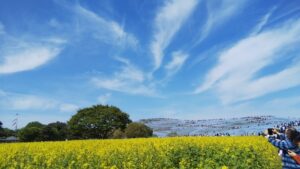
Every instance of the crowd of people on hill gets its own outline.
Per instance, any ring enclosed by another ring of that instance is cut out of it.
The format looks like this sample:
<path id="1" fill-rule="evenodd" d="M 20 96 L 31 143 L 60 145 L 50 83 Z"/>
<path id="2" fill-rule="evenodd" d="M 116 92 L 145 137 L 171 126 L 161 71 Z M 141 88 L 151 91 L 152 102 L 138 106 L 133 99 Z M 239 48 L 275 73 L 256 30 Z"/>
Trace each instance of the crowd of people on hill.
<path id="1" fill-rule="evenodd" d="M 276 131 L 277 130 L 281 133 L 283 133 L 287 130 L 285 129 L 292 128 L 296 128 L 300 127 L 300 120 L 296 120 L 294 121 L 287 122 L 285 123 L 281 123 L 274 126 L 275 129 L 276 127 Z M 263 132 L 259 132 L 258 135 L 260 136 L 265 134 Z"/>
<path id="2" fill-rule="evenodd" d="M 280 130 L 274 129 L 269 129 L 264 132 L 264 135 L 268 140 L 271 144 L 279 149 L 279 155 L 281 156 L 283 167 L 283 169 L 300 169 L 300 132 L 295 128 L 291 126 L 287 126 L 287 128 L 282 132 L 281 127 Z M 281 126 L 276 126 L 279 127 Z"/>
<path id="3" fill-rule="evenodd" d="M 278 130 L 279 128 L 279 130 L 282 134 L 287 128 L 294 127 L 300 127 L 300 120 L 294 120 L 296 121 L 291 121 L 286 123 L 282 123 L 275 126 Z"/>
<path id="4" fill-rule="evenodd" d="M 213 125 L 209 128 L 217 128 L 221 131 L 225 131 L 225 132 L 217 132 L 215 131 L 211 132 L 207 131 L 202 133 L 192 134 L 191 133 L 183 135 L 184 136 L 231 136 L 236 135 L 226 131 L 227 128 L 228 131 L 234 129 L 238 129 L 242 127 L 240 126 L 235 126 L 224 128 L 226 127 L 218 126 L 213 126 Z M 279 123 L 274 125 L 274 123 L 269 123 L 268 125 L 272 126 L 277 129 L 280 133 L 284 133 L 287 128 L 291 128 L 292 127 L 296 128 L 300 128 L 300 120 L 293 120 L 295 121 L 291 121 L 283 123 Z M 264 116 L 260 117 L 255 117 L 257 118 L 249 117 L 244 117 L 245 120 L 248 121 L 255 123 L 258 123 L 258 127 L 262 122 L 265 126 L 266 125 L 265 120 L 267 120 L 267 116 Z M 239 134 L 237 135 L 244 136 L 259 136 L 264 135 L 263 131 L 261 132 L 250 131 L 248 132 L 247 132 Z M 205 127 L 209 127 L 206 125 L 200 125 L 198 126 Z M 182 126 L 178 124 L 177 126 Z"/>
<path id="5" fill-rule="evenodd" d="M 213 136 L 232 136 L 228 133 L 217 133 Z"/>

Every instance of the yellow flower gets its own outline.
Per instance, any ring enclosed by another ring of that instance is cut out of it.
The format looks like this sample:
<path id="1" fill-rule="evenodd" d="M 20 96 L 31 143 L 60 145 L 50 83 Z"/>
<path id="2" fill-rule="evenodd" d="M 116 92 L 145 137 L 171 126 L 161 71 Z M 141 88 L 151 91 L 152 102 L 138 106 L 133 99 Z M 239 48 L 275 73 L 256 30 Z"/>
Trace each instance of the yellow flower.
<path id="1" fill-rule="evenodd" d="M 126 169 L 167 168 L 219 168 L 223 169 L 244 167 L 251 168 L 280 168 L 280 157 L 278 157 L 276 149 L 262 137 L 177 137 L 175 138 L 161 138 L 110 140 L 86 140 L 55 142 L 24 143 L 0 144 L 0 168 L 23 168 L 27 169 L 42 168 L 88 168 L 115 169 L 122 168 Z"/>
<path id="2" fill-rule="evenodd" d="M 222 166 L 222 168 L 220 169 L 230 169 L 226 166 Z"/>

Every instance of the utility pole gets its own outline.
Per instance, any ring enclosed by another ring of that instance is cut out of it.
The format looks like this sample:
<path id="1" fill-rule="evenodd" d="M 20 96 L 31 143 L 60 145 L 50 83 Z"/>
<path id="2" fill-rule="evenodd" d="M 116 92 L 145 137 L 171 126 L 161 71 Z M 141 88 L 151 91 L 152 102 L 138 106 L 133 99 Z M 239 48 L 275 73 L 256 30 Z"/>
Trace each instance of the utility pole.
<path id="1" fill-rule="evenodd" d="M 11 122 L 13 122 L 12 126 L 15 127 L 15 131 L 19 130 L 18 129 L 18 118 L 19 114 L 17 113 L 16 112 L 16 116 L 15 119 Z"/>

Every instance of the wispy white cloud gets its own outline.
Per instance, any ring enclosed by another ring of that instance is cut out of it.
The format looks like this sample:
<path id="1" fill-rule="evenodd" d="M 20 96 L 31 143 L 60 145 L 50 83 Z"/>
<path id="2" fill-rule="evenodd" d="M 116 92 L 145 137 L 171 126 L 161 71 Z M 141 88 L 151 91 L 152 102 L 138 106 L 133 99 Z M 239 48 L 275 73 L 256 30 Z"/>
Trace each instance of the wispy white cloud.
<path id="1" fill-rule="evenodd" d="M 124 64 L 125 65 L 121 67 L 119 71 L 115 72 L 113 76 L 111 77 L 93 77 L 91 80 L 93 84 L 100 88 L 109 89 L 107 90 L 117 91 L 130 94 L 140 95 L 151 96 L 155 96 L 156 94 L 154 88 L 149 85 L 146 85 L 147 78 L 145 73 L 138 68 L 127 60 L 123 58 L 117 58 L 117 60 L 118 60 Z"/>
<path id="2" fill-rule="evenodd" d="M 273 23 L 278 21 L 284 18 L 300 11 L 300 7 L 296 5 L 295 8 L 289 9 L 283 9 L 282 8 L 283 12 L 277 15 L 272 18 L 269 19 L 269 23 Z"/>
<path id="3" fill-rule="evenodd" d="M 77 15 L 76 19 L 78 19 L 80 25 L 78 25 L 80 30 L 84 31 L 91 32 L 95 38 L 101 40 L 99 41 L 113 45 L 126 46 L 135 48 L 138 44 L 138 40 L 137 39 L 134 35 L 129 33 L 124 30 L 124 25 L 120 25 L 120 24 L 112 20 L 107 19 L 100 16 L 94 12 L 81 6 L 81 5 L 77 4 L 72 9 Z"/>
<path id="4" fill-rule="evenodd" d="M 268 22 L 270 18 L 274 12 L 277 8 L 278 7 L 275 7 L 271 8 L 271 10 L 261 18 L 260 22 L 257 24 L 252 33 L 253 35 L 259 33 Z"/>
<path id="5" fill-rule="evenodd" d="M 271 75 L 262 77 L 249 83 L 246 87 L 247 87 L 242 95 L 241 100 L 245 99 L 249 99 L 264 95 L 270 93 L 286 89 L 300 85 L 300 78 L 298 78 L 298 77 L 300 73 L 300 62 L 299 62 L 277 73 L 275 73 Z"/>
<path id="6" fill-rule="evenodd" d="M 51 109 L 55 107 L 56 106 L 56 102 L 51 100 L 36 96 L 30 95 L 11 95 L 9 96 L 1 99 L 1 105 L 2 109 L 4 107 L 8 109 L 15 110 L 42 110 Z"/>
<path id="7" fill-rule="evenodd" d="M 177 51 L 172 54 L 172 59 L 165 67 L 165 68 L 167 71 L 167 75 L 170 76 L 171 76 L 177 73 L 182 67 L 186 61 L 189 55 L 185 53 L 184 53 L 181 51 Z"/>
<path id="8" fill-rule="evenodd" d="M 5 34 L 6 32 L 5 33 L 5 28 L 3 24 L 2 23 L 1 21 L 0 24 L 0 36 Z"/>
<path id="9" fill-rule="evenodd" d="M 0 90 L 0 110 L 18 110 L 16 111 L 25 110 L 23 111 L 32 110 L 39 110 L 43 111 L 50 110 L 57 110 L 61 112 L 73 112 L 77 110 L 78 106 L 74 104 L 68 103 L 54 99 L 36 95 L 28 94 L 13 93 Z"/>
<path id="10" fill-rule="evenodd" d="M 207 74 L 203 84 L 194 92 L 200 93 L 209 89 L 214 89 L 219 95 L 223 103 L 231 103 L 254 98 L 278 91 L 286 89 L 300 85 L 300 79 L 298 78 L 300 71 L 300 63 L 295 63 L 284 69 L 278 72 L 260 77 L 256 77 L 257 73 L 263 68 L 275 63 L 278 58 L 285 57 L 284 53 L 291 48 L 288 46 L 299 45 L 300 40 L 296 37 L 300 37 L 300 20 L 293 20 L 275 28 L 241 40 L 230 48 L 222 52 L 219 58 L 217 65 Z"/>
<path id="11" fill-rule="evenodd" d="M 15 51 L 9 51 L 8 54 L 4 55 L 3 58 L 2 62 L 0 62 L 0 74 L 7 74 L 25 71 L 34 69 L 43 65 L 47 63 L 54 58 L 60 53 L 61 49 L 56 47 L 44 46 L 30 46 L 19 49 Z"/>
<path id="12" fill-rule="evenodd" d="M 63 103 L 59 105 L 59 108 L 60 112 L 75 112 L 80 109 L 79 108 L 77 105 L 68 103 Z"/>
<path id="13" fill-rule="evenodd" d="M 98 99 L 97 99 L 99 103 L 103 105 L 107 104 L 111 97 L 112 96 L 111 93 L 107 93 L 105 94 L 104 94 L 98 97 Z"/>
<path id="14" fill-rule="evenodd" d="M 122 79 L 133 80 L 131 81 L 141 82 L 145 81 L 145 77 L 146 79 L 144 72 L 134 65 L 128 60 L 123 58 L 118 57 L 115 59 L 123 63 L 125 65 L 121 68 L 121 72 L 114 74 L 118 77 Z"/>
<path id="15" fill-rule="evenodd" d="M 51 20 L 50 18 L 49 24 L 48 22 L 49 26 L 50 26 L 54 28 L 61 28 L 62 26 L 62 25 L 57 19 L 53 18 Z"/>
<path id="16" fill-rule="evenodd" d="M 43 41 L 45 42 L 58 45 L 62 45 L 67 43 L 69 41 L 63 38 L 57 37 L 49 37 L 51 38 L 47 38 Z"/>
<path id="17" fill-rule="evenodd" d="M 272 100 L 268 101 L 265 105 L 268 107 L 274 107 L 272 108 L 276 107 L 276 108 L 280 107 L 284 108 L 289 107 L 298 106 L 299 108 L 300 102 L 300 97 L 298 96 L 293 96 L 291 97 L 287 97 L 275 98 Z M 287 109 L 286 111 L 288 111 Z M 285 106 L 282 106 L 283 105 Z"/>
<path id="18" fill-rule="evenodd" d="M 208 0 L 210 1 L 206 1 L 207 5 L 207 15 L 208 15 L 205 23 L 201 29 L 201 30 L 194 45 L 195 46 L 201 42 L 210 34 L 212 30 L 217 28 L 227 21 L 232 17 L 237 15 L 243 8 L 248 0 L 241 0 L 237 1 L 235 0 Z"/>
<path id="19" fill-rule="evenodd" d="M 0 89 L 0 97 L 2 97 L 6 95 L 6 92 Z"/>
<path id="20" fill-rule="evenodd" d="M 154 62 L 154 70 L 156 70 L 161 66 L 164 55 L 164 51 L 170 43 L 172 39 L 174 36 L 182 26 L 186 20 L 191 14 L 197 5 L 198 1 L 196 0 L 170 0 L 165 3 L 165 4 L 158 12 L 156 16 L 154 25 L 155 29 L 154 37 L 150 47 L 151 47 L 151 52 L 153 56 Z"/>
<path id="21" fill-rule="evenodd" d="M 0 74 L 10 74 L 34 69 L 46 64 L 60 54 L 64 44 L 68 42 L 60 37 L 36 37 L 35 35 L 29 34 L 25 36 L 16 37 L 6 33 L 3 37 L 4 41 L 0 46 Z M 1 22 L 0 24 L 0 30 L 1 28 Z"/>

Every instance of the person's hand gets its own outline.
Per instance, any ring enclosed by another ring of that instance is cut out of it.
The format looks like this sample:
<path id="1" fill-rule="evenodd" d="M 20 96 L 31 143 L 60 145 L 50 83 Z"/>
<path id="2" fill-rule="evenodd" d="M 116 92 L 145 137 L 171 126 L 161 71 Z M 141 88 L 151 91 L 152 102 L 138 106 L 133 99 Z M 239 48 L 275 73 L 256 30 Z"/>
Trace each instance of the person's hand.
<path id="1" fill-rule="evenodd" d="M 275 129 L 272 130 L 274 134 L 279 134 L 279 132 Z"/>
<path id="2" fill-rule="evenodd" d="M 288 150 L 288 154 L 292 157 L 294 157 L 298 155 L 294 152 L 290 150 Z"/>
<path id="3" fill-rule="evenodd" d="M 268 133 L 268 130 L 266 130 L 263 132 L 264 136 L 270 135 Z"/>

